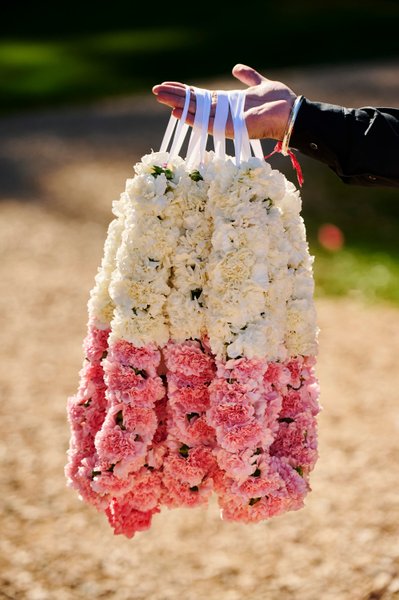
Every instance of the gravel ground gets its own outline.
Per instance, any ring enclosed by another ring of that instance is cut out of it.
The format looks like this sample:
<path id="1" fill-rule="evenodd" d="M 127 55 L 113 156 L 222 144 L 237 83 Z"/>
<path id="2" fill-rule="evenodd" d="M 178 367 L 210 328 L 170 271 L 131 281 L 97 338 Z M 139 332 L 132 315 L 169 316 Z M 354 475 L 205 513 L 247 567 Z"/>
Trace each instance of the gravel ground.
<path id="1" fill-rule="evenodd" d="M 63 472 L 69 435 L 65 408 L 67 396 L 75 393 L 82 356 L 81 343 L 85 334 L 87 298 L 101 255 L 112 199 L 117 198 L 131 172 L 131 165 L 151 147 L 157 148 L 167 117 L 150 97 L 101 102 L 90 107 L 13 117 L 0 121 L 1 216 L 0 221 L 1 277 L 0 314 L 2 335 L 0 449 L 3 465 L 0 484 L 0 598 L 35 600 L 113 599 L 118 600 L 370 600 L 399 598 L 399 492 L 398 437 L 399 429 L 398 310 L 384 305 L 368 306 L 353 298 L 319 300 L 320 348 L 319 373 L 324 411 L 319 416 L 320 454 L 305 509 L 256 525 L 222 523 L 215 501 L 206 509 L 164 511 L 154 518 L 152 529 L 129 540 L 113 535 L 104 517 L 81 503 L 65 485 Z M 394 105 L 399 91 L 399 63 L 363 69 L 358 67 L 273 73 L 312 98 L 354 105 Z"/>

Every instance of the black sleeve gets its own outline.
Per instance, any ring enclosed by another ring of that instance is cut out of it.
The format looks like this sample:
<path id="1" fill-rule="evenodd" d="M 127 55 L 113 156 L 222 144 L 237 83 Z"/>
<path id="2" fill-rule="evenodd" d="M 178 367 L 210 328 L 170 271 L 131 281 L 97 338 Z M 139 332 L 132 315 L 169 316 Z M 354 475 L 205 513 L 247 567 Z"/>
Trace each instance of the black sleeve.
<path id="1" fill-rule="evenodd" d="M 344 183 L 358 185 L 399 187 L 399 109 L 390 108 L 363 107 L 358 109 L 311 101 L 303 97 L 294 125 L 290 141 L 290 147 L 326 164 L 338 175 Z"/>

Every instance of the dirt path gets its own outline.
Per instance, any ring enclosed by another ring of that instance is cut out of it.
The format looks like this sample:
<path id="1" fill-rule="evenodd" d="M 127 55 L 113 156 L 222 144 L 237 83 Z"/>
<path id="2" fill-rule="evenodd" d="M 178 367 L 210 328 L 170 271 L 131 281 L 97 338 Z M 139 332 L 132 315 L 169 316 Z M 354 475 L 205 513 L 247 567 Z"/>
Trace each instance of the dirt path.
<path id="1" fill-rule="evenodd" d="M 112 199 L 117 198 L 136 158 L 158 144 L 166 115 L 147 100 L 120 101 L 86 109 L 2 120 L 0 128 L 3 143 L 0 152 L 0 181 L 4 182 L 0 211 L 1 282 L 0 307 L 3 355 L 0 364 L 1 415 L 0 426 L 1 479 L 0 598 L 39 600 L 111 599 L 120 600 L 380 600 L 399 598 L 399 371 L 396 360 L 399 354 L 398 310 L 382 306 L 368 307 L 353 300 L 319 300 L 318 307 L 321 330 L 319 371 L 324 409 L 320 416 L 320 458 L 312 479 L 312 491 L 303 510 L 252 527 L 221 522 L 215 502 L 206 510 L 165 511 L 155 517 L 152 529 L 129 540 L 113 536 L 104 518 L 78 501 L 76 494 L 66 488 L 63 473 L 69 434 L 65 410 L 66 397 L 75 392 L 82 357 L 81 344 L 85 331 L 87 299 L 100 258 Z M 315 73 L 303 72 L 294 76 L 316 92 L 318 83 Z M 392 78 L 399 69 L 390 68 Z"/>

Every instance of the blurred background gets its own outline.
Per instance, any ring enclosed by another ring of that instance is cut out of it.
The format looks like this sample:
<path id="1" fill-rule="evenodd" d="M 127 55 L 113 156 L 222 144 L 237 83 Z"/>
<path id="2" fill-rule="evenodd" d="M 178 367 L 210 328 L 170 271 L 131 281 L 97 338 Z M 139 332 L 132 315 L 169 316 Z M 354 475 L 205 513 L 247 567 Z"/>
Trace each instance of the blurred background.
<path id="1" fill-rule="evenodd" d="M 236 61 L 249 64 L 270 78 L 285 82 L 299 95 L 348 107 L 399 106 L 399 1 L 331 0 L 320 4 L 309 0 L 252 1 L 241 5 L 218 3 L 218 15 L 210 4 L 135 3 L 118 0 L 99 2 L 71 0 L 67 3 L 2 2 L 0 26 L 0 262 L 0 312 L 3 356 L 0 362 L 0 453 L 4 467 L 1 477 L 0 598 L 39 600 L 110 598 L 132 600 L 243 600 L 370 600 L 399 598 L 398 388 L 399 204 L 398 189 L 347 186 L 328 168 L 297 153 L 306 179 L 301 194 L 311 253 L 315 255 L 316 296 L 321 330 L 319 372 L 324 410 L 320 416 L 320 456 L 306 508 L 255 527 L 221 523 L 215 501 L 207 510 L 165 512 L 155 518 L 152 529 L 131 540 L 113 538 L 104 518 L 82 504 L 65 486 L 63 471 L 69 434 L 65 411 L 66 397 L 74 393 L 83 356 L 81 346 L 86 326 L 86 303 L 101 256 L 112 204 L 133 174 L 132 166 L 144 154 L 158 149 L 169 115 L 150 93 L 154 84 L 173 79 L 212 88 L 238 87 L 230 72 Z M 296 177 L 288 158 L 273 156 L 269 161 L 296 184 Z M 265 154 L 275 143 L 265 140 Z"/>

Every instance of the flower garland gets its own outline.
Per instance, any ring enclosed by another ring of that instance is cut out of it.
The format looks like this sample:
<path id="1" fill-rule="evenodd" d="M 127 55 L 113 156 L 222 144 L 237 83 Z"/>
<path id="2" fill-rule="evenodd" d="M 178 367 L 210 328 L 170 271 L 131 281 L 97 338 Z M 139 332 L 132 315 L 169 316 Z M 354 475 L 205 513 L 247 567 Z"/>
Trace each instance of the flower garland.
<path id="1" fill-rule="evenodd" d="M 206 503 L 213 489 L 213 471 L 217 465 L 211 449 L 215 446 L 215 430 L 207 423 L 206 412 L 209 407 L 209 386 L 215 374 L 214 360 L 207 342 L 205 320 L 206 307 L 203 291 L 206 284 L 206 266 L 211 246 L 211 223 L 205 214 L 207 195 L 209 185 L 198 171 L 184 173 L 178 189 L 181 212 L 181 230 L 173 260 L 173 272 L 170 281 L 171 290 L 166 307 L 169 320 L 170 340 L 164 349 L 168 389 L 167 451 L 163 467 L 163 480 L 164 491 L 161 502 L 170 508 L 180 506 L 193 506 Z"/>
<path id="2" fill-rule="evenodd" d="M 95 482 L 96 488 L 111 496 L 106 514 L 116 533 L 123 533 L 128 536 L 151 522 L 152 515 L 159 510 L 157 506 L 161 491 L 161 477 L 158 471 L 165 450 L 163 439 L 154 444 L 154 438 L 166 419 L 165 388 L 162 378 L 160 349 L 169 339 L 169 330 L 164 309 L 170 289 L 168 283 L 171 273 L 171 256 L 175 249 L 180 230 L 178 224 L 179 208 L 175 198 L 175 189 L 183 171 L 181 158 L 173 167 L 163 167 L 166 156 L 158 153 L 145 157 L 135 166 L 136 177 L 126 183 L 130 204 L 125 219 L 125 227 L 109 289 L 115 307 L 109 340 L 110 350 L 104 366 L 107 388 L 108 410 L 102 429 L 98 432 L 95 442 L 99 460 Z"/>
<path id="3" fill-rule="evenodd" d="M 112 210 L 116 218 L 110 223 L 105 241 L 103 258 L 95 278 L 95 285 L 91 291 L 88 303 L 88 315 L 87 334 L 82 345 L 85 356 L 82 368 L 79 374 L 80 384 L 76 395 L 68 398 L 67 413 L 71 429 L 70 446 L 68 452 L 68 462 L 65 469 L 68 485 L 78 490 L 81 499 L 95 505 L 100 511 L 105 505 L 103 498 L 99 497 L 92 486 L 94 468 L 97 460 L 94 440 L 105 419 L 107 401 L 105 397 L 106 386 L 104 381 L 103 360 L 108 354 L 108 339 L 114 306 L 109 294 L 109 286 L 112 273 L 115 267 L 115 260 L 124 227 L 124 206 L 127 200 L 126 192 L 120 195 L 120 200 L 113 203 Z"/>
<path id="4" fill-rule="evenodd" d="M 181 158 L 167 164 L 167 153 L 147 154 L 138 165 L 120 200 L 118 234 L 112 236 L 114 251 L 106 252 L 89 304 L 91 318 L 90 367 L 80 374 L 79 405 L 69 409 L 72 434 L 68 476 L 84 498 L 105 512 L 115 533 L 130 536 L 151 526 L 152 517 L 164 506 L 170 507 L 203 505 L 216 490 L 223 519 L 255 522 L 287 511 L 300 509 L 310 488 L 309 477 L 317 458 L 318 385 L 314 370 L 317 351 L 317 329 L 313 298 L 312 260 L 309 256 L 298 191 L 283 175 L 255 157 L 237 167 L 231 158 L 221 161 L 208 152 L 200 171 L 189 171 Z M 88 442 L 78 432 L 84 419 L 81 402 L 88 403 L 88 385 L 96 385 L 99 399 L 93 403 L 93 421 Z"/>
<path id="5" fill-rule="evenodd" d="M 217 375 L 210 387 L 209 422 L 215 427 L 218 446 L 215 453 L 222 471 L 214 482 L 224 519 L 256 521 L 290 510 L 300 508 L 309 488 L 307 478 L 316 458 L 316 435 L 314 415 L 319 411 L 308 388 L 317 393 L 314 375 L 307 369 L 313 362 L 302 357 L 316 352 L 317 345 L 313 301 L 313 280 L 298 196 L 293 186 L 287 184 L 282 174 L 272 170 L 269 164 L 254 158 L 237 168 L 231 163 L 213 163 L 215 174 L 210 184 L 208 208 L 214 223 L 211 254 L 208 261 L 207 326 L 211 347 L 216 355 Z M 291 390 L 298 387 L 292 373 L 306 383 L 295 398 Z M 293 414 L 285 414 L 289 404 Z"/>

